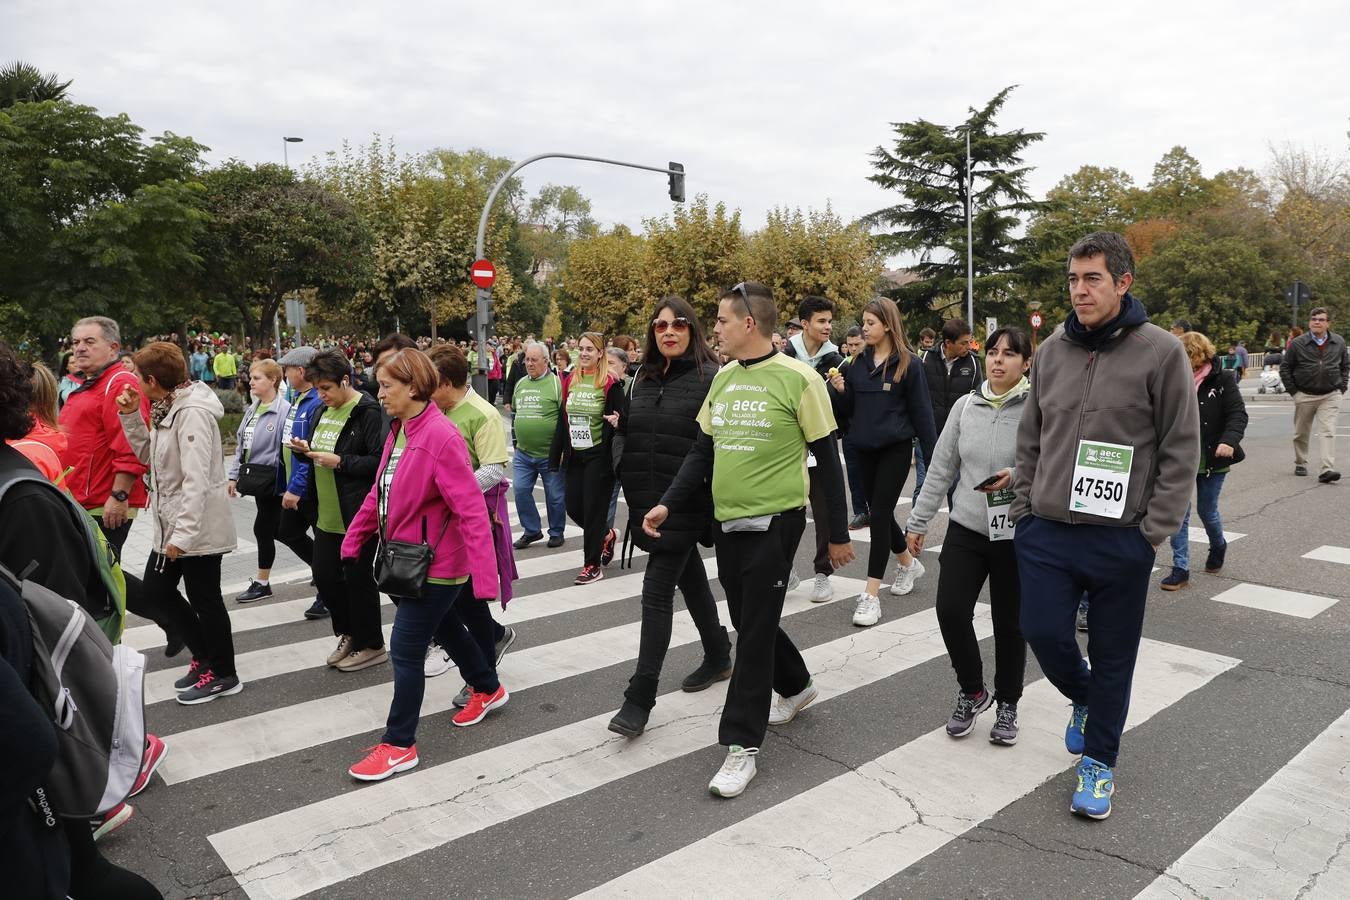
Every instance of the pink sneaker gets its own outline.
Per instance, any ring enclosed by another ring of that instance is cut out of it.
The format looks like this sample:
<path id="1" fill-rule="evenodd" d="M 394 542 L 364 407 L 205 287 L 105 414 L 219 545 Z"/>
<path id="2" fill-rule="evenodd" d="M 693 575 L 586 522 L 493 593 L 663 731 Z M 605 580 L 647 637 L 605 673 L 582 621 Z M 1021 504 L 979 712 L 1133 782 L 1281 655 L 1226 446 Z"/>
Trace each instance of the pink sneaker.
<path id="1" fill-rule="evenodd" d="M 133 797 L 143 791 L 160 763 L 167 754 L 167 745 L 155 735 L 147 733 L 146 738 L 146 746 L 143 756 L 140 772 L 128 796 Z"/>
<path id="2" fill-rule="evenodd" d="M 103 816 L 101 820 L 94 820 L 93 840 L 97 842 L 122 826 L 133 816 L 134 809 L 130 804 L 121 803 Z"/>
<path id="3" fill-rule="evenodd" d="M 504 686 L 499 685 L 498 689 L 491 694 L 479 692 L 470 688 L 470 698 L 467 706 L 456 713 L 452 718 L 453 724 L 461 727 L 474 725 L 483 719 L 488 712 L 506 704 L 509 699 L 509 695 Z"/>
<path id="4" fill-rule="evenodd" d="M 415 745 L 405 748 L 397 747 L 391 744 L 383 743 L 369 749 L 367 757 L 349 768 L 349 774 L 355 779 L 365 781 L 381 781 L 396 773 L 413 769 L 418 765 L 419 761 Z"/>

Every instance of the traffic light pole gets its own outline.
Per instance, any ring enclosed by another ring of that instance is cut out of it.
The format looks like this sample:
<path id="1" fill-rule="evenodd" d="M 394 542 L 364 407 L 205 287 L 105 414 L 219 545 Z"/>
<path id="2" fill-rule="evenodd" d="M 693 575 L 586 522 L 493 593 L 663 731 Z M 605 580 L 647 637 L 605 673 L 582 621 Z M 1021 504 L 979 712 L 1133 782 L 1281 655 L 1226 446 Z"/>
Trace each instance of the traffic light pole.
<path id="1" fill-rule="evenodd" d="M 477 231 L 475 259 L 485 259 L 485 243 L 487 226 L 492 208 L 499 194 L 513 176 L 527 165 L 543 159 L 558 158 L 586 161 L 663 173 L 671 176 L 671 188 L 672 200 L 676 199 L 677 181 L 678 177 L 678 200 L 683 200 L 684 167 L 677 163 L 670 163 L 668 167 L 658 167 L 605 158 L 567 153 L 545 153 L 530 157 L 513 165 L 494 186 L 489 194 L 481 215 Z M 490 288 L 478 288 L 476 292 L 476 316 L 474 334 L 478 349 L 478 367 L 473 379 L 474 389 L 482 396 L 487 396 L 487 344 L 492 292 Z"/>

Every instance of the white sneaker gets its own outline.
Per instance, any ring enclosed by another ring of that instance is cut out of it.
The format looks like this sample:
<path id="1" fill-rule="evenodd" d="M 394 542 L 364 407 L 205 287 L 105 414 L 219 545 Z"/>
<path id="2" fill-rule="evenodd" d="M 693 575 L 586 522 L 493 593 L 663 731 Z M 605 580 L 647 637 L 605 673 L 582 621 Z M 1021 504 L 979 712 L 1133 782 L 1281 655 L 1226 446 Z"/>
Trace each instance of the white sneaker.
<path id="1" fill-rule="evenodd" d="M 731 745 L 722 767 L 709 784 L 709 790 L 711 794 L 725 798 L 740 796 L 756 774 L 756 765 L 755 756 L 759 753 L 759 748 L 744 748 L 738 745 Z"/>
<path id="2" fill-rule="evenodd" d="M 829 576 L 824 574 L 816 574 L 811 598 L 811 602 L 816 603 L 823 603 L 832 600 L 834 595 L 833 588 Z"/>
<path id="3" fill-rule="evenodd" d="M 445 673 L 453 666 L 449 655 L 439 644 L 432 642 L 428 647 L 424 662 L 424 674 L 426 678 L 436 677 Z"/>
<path id="4" fill-rule="evenodd" d="M 896 579 L 890 587 L 890 592 L 894 595 L 901 596 L 906 595 L 912 591 L 915 583 L 925 572 L 925 568 L 918 558 L 914 557 L 910 566 L 905 567 L 897 563 Z"/>
<path id="5" fill-rule="evenodd" d="M 881 618 L 881 611 L 879 597 L 863 592 L 860 596 L 851 621 L 855 626 L 866 627 L 877 624 Z"/>
<path id="6" fill-rule="evenodd" d="M 800 579 L 795 571 L 794 567 L 789 573 L 786 590 L 790 592 L 796 589 L 800 584 Z"/>
<path id="7" fill-rule="evenodd" d="M 776 695 L 770 711 L 768 725 L 781 725 L 791 722 L 798 713 L 818 697 L 818 691 L 812 682 L 808 682 L 807 686 L 799 693 L 790 697 L 784 697 Z"/>

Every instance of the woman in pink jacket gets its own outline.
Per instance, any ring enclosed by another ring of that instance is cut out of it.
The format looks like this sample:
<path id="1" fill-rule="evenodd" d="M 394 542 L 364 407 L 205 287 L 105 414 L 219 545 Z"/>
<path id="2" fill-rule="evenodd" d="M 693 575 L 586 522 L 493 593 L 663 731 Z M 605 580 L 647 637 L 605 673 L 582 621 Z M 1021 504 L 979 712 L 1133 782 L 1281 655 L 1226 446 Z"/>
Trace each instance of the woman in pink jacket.
<path id="1" fill-rule="evenodd" d="M 424 693 L 423 663 L 427 645 L 433 639 L 450 653 L 470 689 L 469 703 L 451 718 L 455 726 L 473 725 L 510 698 L 498 680 L 493 657 L 483 651 L 469 633 L 455 607 L 470 587 L 480 599 L 493 600 L 499 590 L 488 514 L 461 435 L 430 401 L 439 381 L 435 367 L 423 352 L 405 348 L 382 361 L 376 371 L 380 401 L 394 419 L 377 472 L 376 484 L 349 525 L 342 545 L 343 562 L 356 559 L 364 542 L 377 531 L 389 540 L 419 543 L 426 537 L 435 554 L 421 597 L 401 598 L 391 635 L 390 652 L 394 669 L 394 695 L 382 741 L 348 771 L 357 780 L 378 781 L 419 764 L 414 739 Z"/>

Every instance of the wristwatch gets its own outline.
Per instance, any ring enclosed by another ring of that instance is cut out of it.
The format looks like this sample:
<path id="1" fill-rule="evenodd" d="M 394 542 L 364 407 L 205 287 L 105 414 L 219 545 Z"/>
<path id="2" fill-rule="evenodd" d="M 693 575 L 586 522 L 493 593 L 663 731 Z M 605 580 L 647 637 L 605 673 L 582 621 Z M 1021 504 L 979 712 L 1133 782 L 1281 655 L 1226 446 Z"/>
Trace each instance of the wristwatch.
<path id="1" fill-rule="evenodd" d="M 114 490 L 110 492 L 110 497 L 118 502 L 127 502 L 129 498 L 129 493 L 124 490 Z"/>

